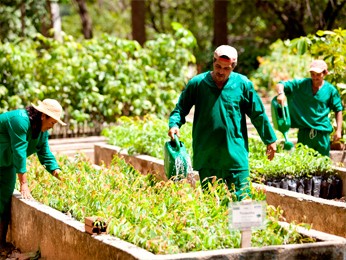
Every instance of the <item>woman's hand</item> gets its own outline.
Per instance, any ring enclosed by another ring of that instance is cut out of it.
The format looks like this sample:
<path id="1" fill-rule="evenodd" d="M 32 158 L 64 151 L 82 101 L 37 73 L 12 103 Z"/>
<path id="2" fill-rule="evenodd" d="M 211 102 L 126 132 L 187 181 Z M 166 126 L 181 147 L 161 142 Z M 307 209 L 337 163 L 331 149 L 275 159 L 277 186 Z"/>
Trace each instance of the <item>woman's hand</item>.
<path id="1" fill-rule="evenodd" d="M 26 182 L 22 183 L 20 183 L 20 190 L 22 197 L 22 199 L 33 199 L 32 195 L 31 195 L 28 185 L 28 183 Z"/>
<path id="2" fill-rule="evenodd" d="M 31 194 L 29 189 L 27 180 L 26 175 L 26 173 L 19 173 L 17 174 L 20 185 L 20 190 L 22 197 L 22 199 L 33 199 L 32 195 Z"/>
<path id="3" fill-rule="evenodd" d="M 56 178 L 61 181 L 62 180 L 60 176 L 58 175 L 61 174 L 61 170 L 60 169 L 56 169 L 52 171 L 52 175 Z"/>

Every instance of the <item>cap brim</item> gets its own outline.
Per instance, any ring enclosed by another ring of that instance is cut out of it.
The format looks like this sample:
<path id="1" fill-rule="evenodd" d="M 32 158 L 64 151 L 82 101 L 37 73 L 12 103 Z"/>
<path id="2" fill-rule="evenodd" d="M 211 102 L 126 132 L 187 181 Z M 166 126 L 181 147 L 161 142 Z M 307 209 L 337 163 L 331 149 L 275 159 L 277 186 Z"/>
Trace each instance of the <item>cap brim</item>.
<path id="1" fill-rule="evenodd" d="M 309 72 L 310 71 L 311 72 L 312 71 L 317 73 L 321 73 L 325 70 L 324 69 L 316 68 L 310 68 Z"/>

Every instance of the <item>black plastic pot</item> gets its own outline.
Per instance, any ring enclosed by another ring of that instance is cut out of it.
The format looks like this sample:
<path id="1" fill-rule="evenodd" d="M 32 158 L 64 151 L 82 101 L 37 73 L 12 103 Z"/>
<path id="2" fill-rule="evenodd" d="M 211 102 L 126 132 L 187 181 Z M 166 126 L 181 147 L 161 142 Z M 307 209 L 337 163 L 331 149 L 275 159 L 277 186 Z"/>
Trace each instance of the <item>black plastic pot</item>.
<path id="1" fill-rule="evenodd" d="M 330 183 L 327 198 L 330 199 L 341 198 L 342 194 L 342 181 L 339 177 L 335 176 L 331 176 L 330 179 Z"/>
<path id="2" fill-rule="evenodd" d="M 295 191 L 296 193 L 297 189 L 297 181 L 294 179 L 288 179 L 288 190 L 293 191 Z"/>
<path id="3" fill-rule="evenodd" d="M 321 182 L 320 197 L 326 199 L 328 198 L 329 189 L 330 183 L 329 184 L 328 179 L 324 178 L 323 178 Z"/>
<path id="4" fill-rule="evenodd" d="M 313 176 L 312 179 L 312 193 L 311 195 L 315 197 L 320 197 L 321 184 L 322 180 L 322 176 Z"/>
<path id="5" fill-rule="evenodd" d="M 288 190 L 288 185 L 289 187 L 288 183 L 288 179 L 287 178 L 283 178 L 282 180 L 281 178 L 280 184 L 280 188 Z"/>
<path id="6" fill-rule="evenodd" d="M 297 186 L 297 190 L 295 190 L 299 193 L 304 193 L 304 181 L 303 179 L 299 179 L 297 181 L 296 179 Z"/>
<path id="7" fill-rule="evenodd" d="M 271 180 L 267 180 L 263 183 L 268 186 L 272 186 L 272 181 Z"/>
<path id="8" fill-rule="evenodd" d="M 308 195 L 312 195 L 312 178 L 304 178 L 303 181 L 304 189 L 304 193 Z"/>
<path id="9" fill-rule="evenodd" d="M 280 188 L 280 185 L 281 181 L 276 179 L 274 181 L 273 179 L 272 185 L 273 187 Z"/>

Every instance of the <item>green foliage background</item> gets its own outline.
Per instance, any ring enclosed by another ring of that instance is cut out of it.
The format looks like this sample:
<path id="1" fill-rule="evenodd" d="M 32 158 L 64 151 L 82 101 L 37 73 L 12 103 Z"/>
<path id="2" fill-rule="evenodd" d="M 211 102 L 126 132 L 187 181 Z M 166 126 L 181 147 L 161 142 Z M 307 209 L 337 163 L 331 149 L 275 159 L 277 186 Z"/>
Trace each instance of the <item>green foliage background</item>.
<path id="1" fill-rule="evenodd" d="M 71 36 L 65 35 L 63 44 L 38 34 L 34 39 L 18 40 L 14 42 L 0 43 L 0 69 L 2 73 L 0 77 L 0 112 L 23 107 L 44 98 L 57 98 L 65 109 L 65 121 L 73 125 L 87 121 L 91 123 L 114 122 L 120 115 L 136 115 L 140 116 L 150 113 L 154 113 L 162 117 L 167 115 L 173 108 L 178 95 L 183 88 L 189 76 L 190 70 L 189 64 L 195 63 L 195 58 L 191 51 L 196 42 L 192 34 L 179 24 L 173 23 L 175 35 L 159 34 L 154 40 L 148 41 L 143 48 L 136 42 L 105 35 L 91 40 L 75 41 Z"/>

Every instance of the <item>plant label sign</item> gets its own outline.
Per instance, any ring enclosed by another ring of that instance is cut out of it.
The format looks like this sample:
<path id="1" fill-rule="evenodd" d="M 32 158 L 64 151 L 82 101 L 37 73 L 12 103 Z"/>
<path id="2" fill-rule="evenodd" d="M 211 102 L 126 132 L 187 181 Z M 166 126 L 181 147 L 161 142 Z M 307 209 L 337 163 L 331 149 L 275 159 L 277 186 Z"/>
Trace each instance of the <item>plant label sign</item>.
<path id="1" fill-rule="evenodd" d="M 266 215 L 265 211 L 266 207 L 266 203 L 259 201 L 247 201 L 245 202 L 240 202 L 230 203 L 229 208 L 230 208 L 229 215 L 229 224 L 231 229 L 246 230 L 251 230 L 252 227 L 256 227 L 259 228 L 264 225 Z"/>

